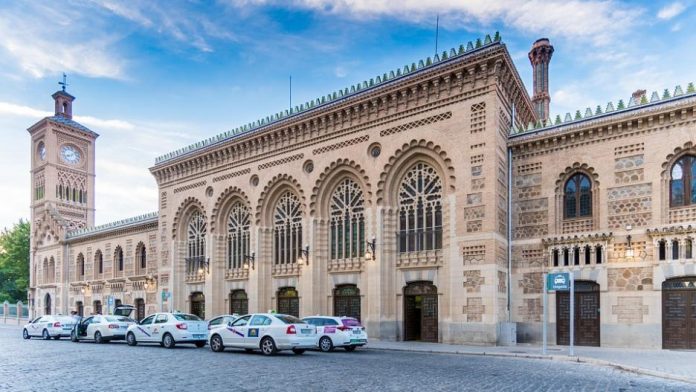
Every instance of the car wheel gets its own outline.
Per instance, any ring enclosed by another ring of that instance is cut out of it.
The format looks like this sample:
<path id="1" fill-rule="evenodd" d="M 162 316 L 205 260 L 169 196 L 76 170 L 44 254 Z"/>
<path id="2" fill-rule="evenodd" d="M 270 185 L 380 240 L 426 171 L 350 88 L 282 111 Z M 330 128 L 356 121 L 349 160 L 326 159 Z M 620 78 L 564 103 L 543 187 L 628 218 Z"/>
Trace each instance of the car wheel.
<path id="1" fill-rule="evenodd" d="M 215 335 L 211 338 L 210 342 L 210 346 L 212 351 L 217 352 L 221 352 L 225 350 L 224 345 L 220 336 L 219 335 Z"/>
<path id="2" fill-rule="evenodd" d="M 23 339 L 27 340 L 31 338 L 31 337 L 26 329 L 24 329 L 23 332 Z"/>
<path id="3" fill-rule="evenodd" d="M 131 346 L 136 346 L 137 344 L 136 338 L 132 332 L 131 332 L 127 334 L 126 340 L 128 345 Z"/>
<path id="4" fill-rule="evenodd" d="M 278 351 L 275 343 L 272 338 L 268 337 L 266 337 L 261 340 L 260 346 L 262 353 L 267 356 L 271 356 L 277 354 Z"/>
<path id="5" fill-rule="evenodd" d="M 48 331 L 45 329 L 44 329 L 42 334 L 42 338 L 45 340 L 49 340 L 50 339 L 50 335 Z"/>
<path id="6" fill-rule="evenodd" d="M 175 347 L 175 341 L 171 334 L 168 333 L 164 335 L 162 343 L 164 348 L 170 349 Z"/>
<path id="7" fill-rule="evenodd" d="M 297 355 L 301 355 L 304 354 L 305 350 L 306 349 L 292 349 L 293 353 Z"/>
<path id="8" fill-rule="evenodd" d="M 345 346 L 344 348 L 347 352 L 351 352 L 355 351 L 356 347 L 357 346 Z"/>
<path id="9" fill-rule="evenodd" d="M 77 336 L 77 333 L 74 331 L 72 331 L 71 334 L 71 341 L 76 343 L 80 341 L 79 340 Z"/>
<path id="10" fill-rule="evenodd" d="M 319 341 L 319 347 L 322 352 L 329 352 L 334 350 L 334 346 L 331 339 L 327 336 L 323 336 Z"/>
<path id="11" fill-rule="evenodd" d="M 98 331 L 96 331 L 94 337 L 95 343 L 100 344 L 104 343 L 104 340 L 101 333 Z"/>

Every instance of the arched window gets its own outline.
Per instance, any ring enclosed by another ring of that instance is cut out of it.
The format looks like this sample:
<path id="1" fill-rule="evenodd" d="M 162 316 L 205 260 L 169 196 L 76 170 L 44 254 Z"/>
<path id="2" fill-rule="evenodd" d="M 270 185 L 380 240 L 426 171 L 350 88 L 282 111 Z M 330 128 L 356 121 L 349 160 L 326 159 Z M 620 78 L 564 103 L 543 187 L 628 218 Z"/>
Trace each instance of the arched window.
<path id="1" fill-rule="evenodd" d="M 364 255 L 365 241 L 364 200 L 362 189 L 356 182 L 350 179 L 344 179 L 340 183 L 331 196 L 331 200 L 329 209 L 330 219 L 330 252 L 332 260 L 336 259 L 355 258 Z"/>
<path id="2" fill-rule="evenodd" d="M 558 265 L 559 267 L 559 251 L 558 249 L 554 249 L 553 252 L 553 266 L 557 267 Z"/>
<path id="3" fill-rule="evenodd" d="M 568 248 L 564 248 L 563 251 L 563 264 L 564 266 L 568 266 L 570 262 L 570 257 L 569 250 Z"/>
<path id="4" fill-rule="evenodd" d="M 681 158 L 672 166 L 670 182 L 670 206 L 675 207 L 691 205 L 696 205 L 696 156 L 690 155 L 686 155 Z"/>
<path id="5" fill-rule="evenodd" d="M 574 263 L 572 264 L 576 265 L 580 265 L 580 248 L 579 246 L 575 246 L 573 250 Z"/>
<path id="6" fill-rule="evenodd" d="M 660 240 L 658 244 L 658 259 L 662 261 L 662 260 L 666 260 L 666 241 L 664 240 Z"/>
<path id="7" fill-rule="evenodd" d="M 202 267 L 205 256 L 205 240 L 207 229 L 204 215 L 199 211 L 195 211 L 191 216 L 188 222 L 187 233 L 187 270 L 189 275 L 197 274 Z"/>
<path id="8" fill-rule="evenodd" d="M 238 201 L 231 206 L 227 221 L 227 238 L 226 242 L 227 250 L 226 254 L 227 262 L 227 268 L 232 269 L 243 268 L 245 261 L 245 256 L 250 255 L 250 211 L 242 202 Z"/>
<path id="9" fill-rule="evenodd" d="M 674 260 L 678 260 L 679 258 L 679 244 L 678 240 L 673 240 L 672 243 L 672 259 Z"/>
<path id="10" fill-rule="evenodd" d="M 97 250 L 95 253 L 94 260 L 95 265 L 94 270 L 96 275 L 99 276 L 104 273 L 103 272 L 103 256 L 101 250 Z"/>
<path id="11" fill-rule="evenodd" d="M 276 204 L 274 212 L 274 264 L 278 265 L 281 264 L 296 263 L 298 257 L 302 248 L 302 214 L 300 201 L 296 195 L 288 191 L 283 194 Z"/>
<path id="12" fill-rule="evenodd" d="M 587 245 L 584 248 L 584 261 L 586 265 L 591 264 L 591 246 Z"/>
<path id="13" fill-rule="evenodd" d="M 85 271 L 85 267 L 84 256 L 82 253 L 79 253 L 77 257 L 77 271 L 78 277 L 77 275 L 77 280 L 84 280 Z"/>
<path id="14" fill-rule="evenodd" d="M 400 253 L 437 249 L 441 249 L 442 245 L 442 181 L 434 168 L 424 163 L 417 163 L 406 174 L 399 187 L 399 249 Z"/>
<path id="15" fill-rule="evenodd" d="M 573 218 L 588 217 L 592 215 L 592 195 L 590 179 L 585 174 L 577 173 L 570 178 L 566 183 L 564 189 L 564 218 L 569 219 Z"/>
<path id="16" fill-rule="evenodd" d="M 601 245 L 597 245 L 595 248 L 596 260 L 596 264 L 602 264 L 603 260 L 603 249 Z"/>
<path id="17" fill-rule="evenodd" d="M 48 266 L 49 274 L 49 282 L 54 282 L 56 281 L 55 270 L 55 261 L 54 257 L 50 257 Z"/>
<path id="18" fill-rule="evenodd" d="M 114 266 L 115 271 L 122 272 L 124 268 L 124 257 L 122 248 L 119 246 L 117 246 L 114 255 Z"/>
<path id="19" fill-rule="evenodd" d="M 693 258 L 693 240 L 691 239 L 686 239 L 685 242 L 685 257 L 686 259 L 690 259 Z"/>
<path id="20" fill-rule="evenodd" d="M 42 270 L 42 282 L 45 283 L 49 282 L 48 273 L 48 259 L 46 258 L 44 258 Z"/>
<path id="21" fill-rule="evenodd" d="M 143 242 L 139 242 L 136 248 L 136 263 L 138 274 L 142 274 L 146 273 L 147 267 L 147 252 L 146 247 Z"/>

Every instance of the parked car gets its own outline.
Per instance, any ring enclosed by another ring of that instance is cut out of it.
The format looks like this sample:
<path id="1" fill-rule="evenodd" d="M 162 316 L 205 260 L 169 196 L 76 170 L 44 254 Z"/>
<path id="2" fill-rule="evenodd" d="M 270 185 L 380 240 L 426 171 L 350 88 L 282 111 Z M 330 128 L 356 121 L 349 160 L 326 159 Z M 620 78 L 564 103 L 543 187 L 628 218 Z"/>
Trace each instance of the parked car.
<path id="1" fill-rule="evenodd" d="M 81 319 L 76 325 L 71 334 L 71 341 L 78 342 L 85 340 L 92 341 L 99 344 L 115 340 L 121 340 L 125 339 L 126 329 L 137 322 L 129 317 L 135 308 L 129 305 L 123 305 L 116 308 L 113 315 L 94 315 Z"/>
<path id="2" fill-rule="evenodd" d="M 319 349 L 324 352 L 333 351 L 335 347 L 342 347 L 347 351 L 352 352 L 358 347 L 366 345 L 368 341 L 368 337 L 365 329 L 357 319 L 350 317 L 316 316 L 306 317 L 302 320 L 316 327 L 317 331 L 317 344 Z"/>
<path id="3" fill-rule="evenodd" d="M 45 340 L 52 338 L 56 340 L 60 339 L 62 337 L 69 337 L 76 321 L 71 316 L 55 315 L 45 315 L 34 319 L 23 327 L 23 339 L 29 339 L 34 336 L 41 337 Z"/>
<path id="4" fill-rule="evenodd" d="M 316 333 L 315 328 L 296 317 L 290 315 L 265 313 L 257 313 L 242 316 L 224 328 L 211 329 L 210 340 L 211 349 L 215 352 L 221 352 L 228 348 L 241 348 L 249 352 L 260 349 L 264 355 L 273 355 L 282 350 L 292 350 L 295 354 L 300 355 L 304 353 L 306 349 L 316 348 Z"/>
<path id="5" fill-rule="evenodd" d="M 221 315 L 214 318 L 208 321 L 208 331 L 214 330 L 218 328 L 224 328 L 228 326 L 237 319 L 238 319 L 240 315 L 235 314 L 231 315 Z"/>
<path id="6" fill-rule="evenodd" d="M 140 322 L 130 326 L 127 331 L 126 338 L 128 345 L 134 346 L 140 343 L 158 343 L 166 348 L 174 348 L 176 344 L 194 344 L 199 348 L 205 346 L 208 339 L 208 324 L 195 315 L 183 313 L 157 313 L 147 317 Z"/>

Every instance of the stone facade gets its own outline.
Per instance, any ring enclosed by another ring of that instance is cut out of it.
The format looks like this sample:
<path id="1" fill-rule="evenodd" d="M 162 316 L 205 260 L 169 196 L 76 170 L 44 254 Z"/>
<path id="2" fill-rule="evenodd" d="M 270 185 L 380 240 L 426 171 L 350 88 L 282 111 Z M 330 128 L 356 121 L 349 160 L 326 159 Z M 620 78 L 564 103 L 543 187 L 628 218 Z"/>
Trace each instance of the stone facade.
<path id="1" fill-rule="evenodd" d="M 694 259 L 683 250 L 693 235 L 688 223 L 696 221 L 696 207 L 669 208 L 669 167 L 680 157 L 694 152 L 694 91 L 651 103 L 636 103 L 600 114 L 591 112 L 551 124 L 548 118 L 548 96 L 537 90 L 538 106 L 533 106 L 506 49 L 496 36 L 388 74 L 159 157 L 150 171 L 159 183 L 159 213 L 93 228 L 93 149 L 97 135 L 59 113 L 32 126 L 33 187 L 37 196 L 32 208 L 31 306 L 33 314 L 70 311 L 82 302 L 85 312 L 94 312 L 95 302 L 113 298 L 129 304 L 141 299 L 146 312 L 175 309 L 211 316 L 241 309 L 251 312 L 275 309 L 304 315 L 354 312 L 375 338 L 398 340 L 412 337 L 413 314 L 421 314 L 421 339 L 445 342 L 496 344 L 501 322 L 517 322 L 519 341 L 539 341 L 541 332 L 543 273 L 570 270 L 577 280 L 597 283 L 600 295 L 602 345 L 656 346 L 660 335 L 660 289 L 665 279 L 693 274 Z M 590 180 L 580 216 L 567 220 L 565 187 L 578 173 Z M 89 165 L 78 168 L 54 155 L 66 142 L 52 136 L 61 133 L 89 157 Z M 60 179 L 87 193 L 86 203 L 64 202 L 50 192 Z M 621 339 L 625 325 L 641 324 L 641 339 Z M 357 308 L 345 309 L 344 288 L 360 299 Z M 42 141 L 51 158 L 45 164 L 37 152 Z M 657 257 L 674 249 L 680 256 L 673 261 Z M 555 296 L 550 294 L 550 322 L 555 323 Z M 102 255 L 103 271 L 95 274 L 97 250 Z"/>

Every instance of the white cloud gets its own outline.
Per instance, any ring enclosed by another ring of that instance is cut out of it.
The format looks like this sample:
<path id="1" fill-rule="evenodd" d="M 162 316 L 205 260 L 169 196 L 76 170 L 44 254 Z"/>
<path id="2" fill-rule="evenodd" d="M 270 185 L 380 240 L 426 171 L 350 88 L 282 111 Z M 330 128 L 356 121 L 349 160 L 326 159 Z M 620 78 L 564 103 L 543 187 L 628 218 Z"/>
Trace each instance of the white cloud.
<path id="1" fill-rule="evenodd" d="M 416 23 L 432 23 L 435 14 L 439 13 L 443 26 L 461 27 L 473 23 L 487 27 L 499 22 L 526 33 L 574 38 L 587 38 L 599 45 L 607 44 L 614 40 L 616 34 L 626 32 L 643 11 L 635 6 L 612 1 L 540 0 L 519 1 L 515 0 L 404 0 L 400 1 L 386 0 L 292 0 L 289 4 L 323 13 L 351 16 L 361 19 L 383 17 L 393 17 Z M 269 0 L 245 0 L 243 4 L 266 4 Z M 276 1 L 279 6 L 288 3 Z"/>
<path id="2" fill-rule="evenodd" d="M 22 117 L 41 118 L 46 117 L 52 115 L 53 113 L 33 108 L 27 106 L 19 105 L 8 102 L 0 102 L 0 115 L 5 116 L 15 116 Z"/>
<path id="3" fill-rule="evenodd" d="M 334 75 L 339 78 L 343 78 L 347 76 L 347 70 L 342 66 L 336 66 L 334 70 Z"/>
<path id="4" fill-rule="evenodd" d="M 108 128 L 118 130 L 133 130 L 137 127 L 135 125 L 127 121 L 122 120 L 106 119 L 101 119 L 89 116 L 74 116 L 75 121 L 79 122 L 89 127 L 93 127 L 98 129 L 103 128 Z"/>
<path id="5" fill-rule="evenodd" d="M 677 16 L 683 12 L 687 7 L 680 2 L 674 2 L 660 9 L 657 14 L 657 17 L 662 20 L 669 20 Z"/>

